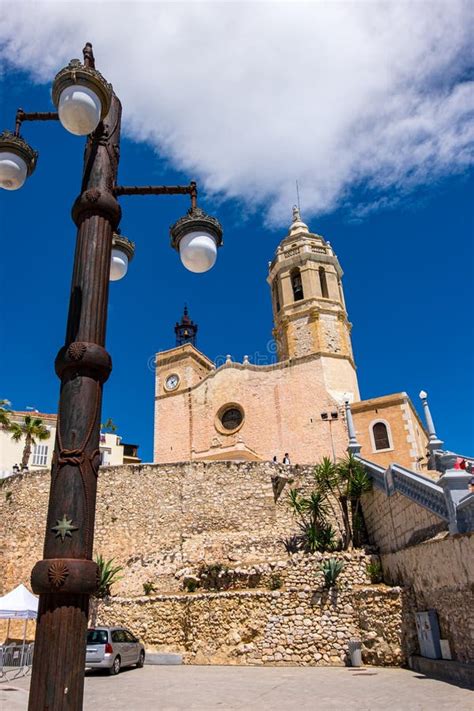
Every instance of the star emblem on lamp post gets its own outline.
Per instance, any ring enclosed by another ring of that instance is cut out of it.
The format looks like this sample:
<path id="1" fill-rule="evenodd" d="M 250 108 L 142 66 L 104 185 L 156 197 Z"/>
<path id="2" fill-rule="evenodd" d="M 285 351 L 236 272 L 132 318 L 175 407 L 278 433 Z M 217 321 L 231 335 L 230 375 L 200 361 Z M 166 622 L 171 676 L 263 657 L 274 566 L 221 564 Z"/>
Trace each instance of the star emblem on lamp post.
<path id="1" fill-rule="evenodd" d="M 62 520 L 57 520 L 57 524 L 50 530 L 56 532 L 56 537 L 61 537 L 62 541 L 64 541 L 66 537 L 72 537 L 72 532 L 78 530 L 78 527 L 72 525 L 72 519 L 67 518 L 66 514 L 64 514 Z"/>

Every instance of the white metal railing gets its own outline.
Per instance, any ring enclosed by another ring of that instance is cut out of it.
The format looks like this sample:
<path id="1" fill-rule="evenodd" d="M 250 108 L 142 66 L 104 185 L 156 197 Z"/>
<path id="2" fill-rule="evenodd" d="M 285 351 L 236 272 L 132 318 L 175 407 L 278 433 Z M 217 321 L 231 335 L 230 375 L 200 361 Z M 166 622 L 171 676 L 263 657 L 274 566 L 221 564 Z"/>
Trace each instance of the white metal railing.
<path id="1" fill-rule="evenodd" d="M 31 669 L 32 661 L 33 657 L 34 643 L 26 644 L 12 644 L 0 646 L 0 682 L 10 681 L 21 676 L 27 675 Z"/>

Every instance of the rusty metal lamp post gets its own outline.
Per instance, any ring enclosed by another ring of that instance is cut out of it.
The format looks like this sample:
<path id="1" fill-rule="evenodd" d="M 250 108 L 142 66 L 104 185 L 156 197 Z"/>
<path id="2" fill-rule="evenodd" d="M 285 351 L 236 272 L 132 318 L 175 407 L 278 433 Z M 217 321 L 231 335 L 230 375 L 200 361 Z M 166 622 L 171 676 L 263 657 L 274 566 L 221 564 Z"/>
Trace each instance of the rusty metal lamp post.
<path id="1" fill-rule="evenodd" d="M 98 469 L 100 462 L 99 440 L 103 386 L 112 369 L 111 359 L 105 347 L 109 279 L 115 280 L 124 275 L 134 250 L 134 245 L 117 231 L 122 213 L 117 196 L 139 194 L 161 195 L 190 194 L 192 207 L 170 230 L 172 246 L 179 251 L 183 262 L 191 271 L 202 272 L 213 266 L 218 248 L 222 243 L 222 230 L 218 221 L 196 206 L 197 190 L 195 182 L 185 186 L 126 187 L 117 185 L 121 115 L 121 105 L 112 88 L 96 69 L 91 44 L 83 49 L 84 61 L 74 60 L 57 74 L 53 86 L 53 99 L 59 113 L 27 113 L 18 109 L 15 132 L 0 134 L 0 187 L 10 190 L 19 188 L 36 167 L 37 154 L 20 135 L 22 122 L 37 120 L 60 120 L 64 127 L 78 135 L 87 135 L 81 191 L 72 208 L 72 217 L 78 229 L 65 342 L 56 357 L 55 370 L 61 381 L 56 440 L 51 473 L 51 484 L 43 558 L 34 566 L 31 578 L 32 590 L 40 596 L 28 711 L 79 711 L 82 707 L 89 596 L 96 591 L 98 568 L 92 557 Z"/>

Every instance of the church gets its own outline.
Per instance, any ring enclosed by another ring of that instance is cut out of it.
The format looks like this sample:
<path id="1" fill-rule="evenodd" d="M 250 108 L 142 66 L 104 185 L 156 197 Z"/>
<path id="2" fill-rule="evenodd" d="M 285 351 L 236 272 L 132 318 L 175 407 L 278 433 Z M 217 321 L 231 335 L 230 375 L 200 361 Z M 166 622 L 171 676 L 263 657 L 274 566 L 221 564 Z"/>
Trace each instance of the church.
<path id="1" fill-rule="evenodd" d="M 176 347 L 156 353 L 154 444 L 154 463 L 203 460 L 272 461 L 275 456 L 280 463 L 287 453 L 292 464 L 311 464 L 326 456 L 335 460 L 346 453 L 348 438 L 345 416 L 345 402 L 350 403 L 358 440 L 361 445 L 361 456 L 385 467 L 394 461 L 415 471 L 427 470 L 427 434 L 407 394 L 402 392 L 361 401 L 351 342 L 351 328 L 345 302 L 342 281 L 343 271 L 329 241 L 308 229 L 295 206 L 292 222 L 269 265 L 268 280 L 274 320 L 273 335 L 278 362 L 267 365 L 252 364 L 246 356 L 242 363 L 233 362 L 230 356 L 219 367 L 196 347 L 197 325 L 192 321 L 186 307 L 180 323 L 175 326 Z"/>

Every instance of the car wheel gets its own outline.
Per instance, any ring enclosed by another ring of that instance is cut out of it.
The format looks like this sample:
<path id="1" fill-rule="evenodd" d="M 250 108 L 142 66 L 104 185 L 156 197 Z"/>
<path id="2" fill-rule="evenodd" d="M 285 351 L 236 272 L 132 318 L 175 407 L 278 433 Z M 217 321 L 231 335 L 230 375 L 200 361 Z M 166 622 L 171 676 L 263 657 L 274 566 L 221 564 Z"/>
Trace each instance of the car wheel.
<path id="1" fill-rule="evenodd" d="M 117 675 L 120 671 L 121 665 L 121 661 L 120 656 L 116 656 L 114 660 L 112 665 L 109 670 L 110 675 Z"/>
<path id="2" fill-rule="evenodd" d="M 143 650 L 140 653 L 139 658 L 137 664 L 136 663 L 137 668 L 142 668 L 144 665 L 145 658 L 145 654 Z"/>

